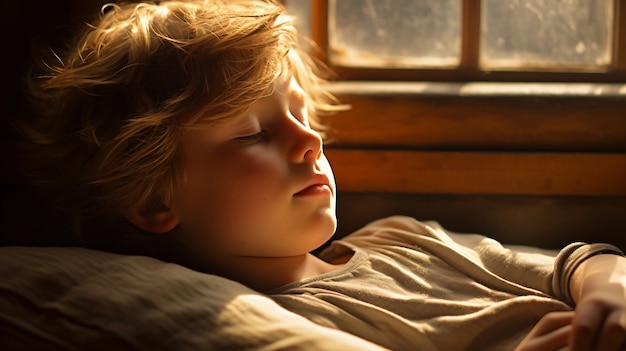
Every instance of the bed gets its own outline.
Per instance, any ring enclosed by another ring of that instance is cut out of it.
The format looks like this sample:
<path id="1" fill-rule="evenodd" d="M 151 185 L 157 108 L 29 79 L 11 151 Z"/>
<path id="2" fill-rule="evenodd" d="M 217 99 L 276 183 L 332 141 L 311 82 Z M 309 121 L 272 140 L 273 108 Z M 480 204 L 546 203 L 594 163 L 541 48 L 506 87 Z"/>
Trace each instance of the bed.
<path id="1" fill-rule="evenodd" d="M 381 348 L 349 334 L 319 326 L 282 308 L 268 298 L 235 282 L 216 276 L 199 273 L 174 264 L 169 264 L 146 257 L 120 255 L 79 248 L 40 248 L 15 246 L 0 248 L 0 350 L 342 350 L 381 350 Z"/>

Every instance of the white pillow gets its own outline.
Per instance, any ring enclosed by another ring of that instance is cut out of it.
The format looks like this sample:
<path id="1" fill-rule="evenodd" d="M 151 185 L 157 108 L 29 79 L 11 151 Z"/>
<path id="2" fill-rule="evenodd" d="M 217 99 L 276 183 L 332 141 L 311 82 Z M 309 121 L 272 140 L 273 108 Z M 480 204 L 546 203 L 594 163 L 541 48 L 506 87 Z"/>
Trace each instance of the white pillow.
<path id="1" fill-rule="evenodd" d="M 80 248 L 1 247 L 0 253 L 0 349 L 5 350 L 340 350 L 379 350 L 383 349 L 352 335 L 320 326 L 284 309 L 267 297 L 231 280 L 194 271 L 181 266 L 139 256 L 127 256 Z"/>

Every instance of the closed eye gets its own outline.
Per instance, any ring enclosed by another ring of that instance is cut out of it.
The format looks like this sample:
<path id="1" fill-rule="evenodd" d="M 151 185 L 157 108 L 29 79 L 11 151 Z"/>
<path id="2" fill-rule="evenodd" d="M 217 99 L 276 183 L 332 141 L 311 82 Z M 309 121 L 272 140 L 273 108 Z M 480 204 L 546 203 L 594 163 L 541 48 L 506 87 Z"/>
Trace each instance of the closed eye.
<path id="1" fill-rule="evenodd" d="M 253 134 L 236 137 L 234 140 L 238 142 L 248 144 L 252 144 L 264 141 L 268 139 L 269 135 L 268 131 L 265 130 L 261 130 L 260 132 Z"/>

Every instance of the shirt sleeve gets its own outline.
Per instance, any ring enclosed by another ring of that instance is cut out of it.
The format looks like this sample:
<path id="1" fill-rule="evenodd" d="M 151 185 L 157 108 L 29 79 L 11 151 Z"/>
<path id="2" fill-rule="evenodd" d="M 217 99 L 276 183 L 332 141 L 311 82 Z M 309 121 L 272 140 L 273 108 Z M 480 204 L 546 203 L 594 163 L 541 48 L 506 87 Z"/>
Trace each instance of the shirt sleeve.
<path id="1" fill-rule="evenodd" d="M 576 242 L 567 246 L 561 250 L 556 258 L 554 268 L 554 273 L 552 279 L 552 294 L 558 298 L 572 306 L 575 305 L 570 289 L 570 283 L 574 272 L 585 260 L 596 255 L 603 254 L 612 254 L 624 256 L 624 253 L 614 245 L 602 243 L 588 244 L 580 242 Z"/>
<path id="2" fill-rule="evenodd" d="M 508 280 L 526 287 L 538 290 L 562 301 L 573 307 L 575 303 L 570 292 L 570 284 L 574 271 L 587 259 L 599 254 L 606 254 L 625 255 L 618 247 L 605 243 L 593 243 L 575 242 L 570 244 L 558 251 L 526 246 L 505 246 L 494 240 L 471 234 L 459 234 L 446 231 L 453 241 L 474 251 L 477 258 L 487 269 Z M 440 230 L 445 230 L 436 224 L 432 225 Z"/>
<path id="3" fill-rule="evenodd" d="M 452 266 L 468 275 L 476 281 L 501 290 L 508 291 L 514 294 L 530 294 L 550 296 L 573 306 L 574 302 L 571 296 L 569 286 L 574 271 L 585 260 L 597 254 L 614 254 L 623 255 L 619 248 L 609 244 L 588 244 L 579 242 L 573 243 L 560 250 L 549 250 L 531 246 L 505 245 L 484 235 L 467 233 L 456 233 L 445 229 L 436 222 L 421 222 L 409 217 L 394 216 L 371 223 L 366 231 L 356 233 L 355 239 L 374 236 L 379 232 L 387 233 L 391 230 L 409 232 L 413 235 L 403 237 L 403 241 L 409 241 L 445 261 Z M 377 238 L 384 244 L 393 244 L 390 242 L 382 242 L 382 238 Z"/>

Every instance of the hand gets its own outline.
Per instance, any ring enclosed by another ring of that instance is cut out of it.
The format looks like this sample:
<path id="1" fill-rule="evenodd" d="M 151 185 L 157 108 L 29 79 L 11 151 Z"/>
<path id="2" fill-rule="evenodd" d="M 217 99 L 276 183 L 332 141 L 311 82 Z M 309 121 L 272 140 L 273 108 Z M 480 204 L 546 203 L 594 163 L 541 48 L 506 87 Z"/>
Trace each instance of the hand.
<path id="1" fill-rule="evenodd" d="M 570 339 L 571 351 L 621 351 L 626 349 L 626 258 L 614 255 L 598 255 L 586 260 L 574 273 L 571 283 L 571 290 L 576 303 L 575 315 L 572 321 Z"/>
<path id="2" fill-rule="evenodd" d="M 571 324 L 575 315 L 575 311 L 567 311 L 563 312 L 554 312 L 546 314 L 535 326 L 519 345 L 516 347 L 515 351 L 549 351 L 566 350 L 571 334 L 572 328 Z"/>

